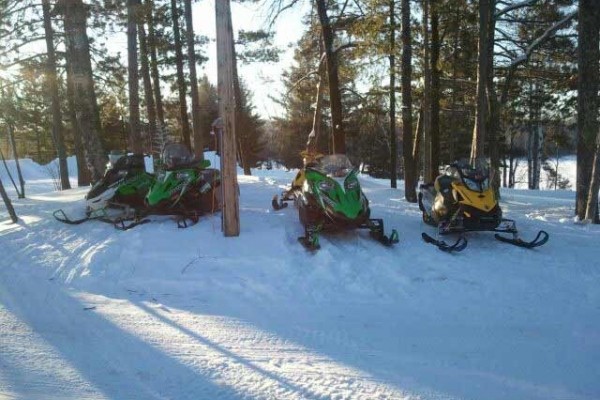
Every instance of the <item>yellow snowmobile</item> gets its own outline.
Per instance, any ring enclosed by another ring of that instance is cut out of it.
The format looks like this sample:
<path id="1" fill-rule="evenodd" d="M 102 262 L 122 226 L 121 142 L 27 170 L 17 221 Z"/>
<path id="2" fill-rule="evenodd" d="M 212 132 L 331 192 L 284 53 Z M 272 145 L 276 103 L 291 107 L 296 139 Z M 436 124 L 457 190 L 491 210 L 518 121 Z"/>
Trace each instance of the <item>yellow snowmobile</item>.
<path id="1" fill-rule="evenodd" d="M 426 233 L 422 233 L 423 240 L 447 252 L 463 251 L 468 244 L 464 234 L 470 231 L 488 231 L 497 232 L 494 237 L 502 242 L 525 248 L 533 248 L 545 244 L 549 238 L 548 233 L 540 230 L 535 239 L 529 242 L 519 239 L 515 221 L 502 217 L 502 211 L 489 180 L 489 171 L 487 167 L 474 167 L 464 161 L 453 163 L 448 167 L 445 174 L 438 176 L 433 184 L 421 185 L 418 196 L 419 207 L 423 214 L 423 221 L 427 224 L 438 228 L 437 236 L 455 233 L 460 235 L 457 241 L 453 244 L 448 244 L 444 241 L 432 237 Z M 511 233 L 512 237 L 501 236 L 497 233 Z"/>

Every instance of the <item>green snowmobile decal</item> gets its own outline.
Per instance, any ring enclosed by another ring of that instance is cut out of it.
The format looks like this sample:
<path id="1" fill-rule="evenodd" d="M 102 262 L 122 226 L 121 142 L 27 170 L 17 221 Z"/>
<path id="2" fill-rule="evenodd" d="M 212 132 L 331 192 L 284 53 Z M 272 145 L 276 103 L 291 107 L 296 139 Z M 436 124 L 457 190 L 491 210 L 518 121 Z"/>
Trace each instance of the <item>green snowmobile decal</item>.
<path id="1" fill-rule="evenodd" d="M 205 177 L 202 171 L 210 167 L 210 161 L 203 160 L 181 168 L 161 171 L 157 176 L 156 181 L 146 196 L 146 201 L 148 205 L 152 207 L 159 206 L 163 204 L 170 208 L 175 207 L 189 190 L 196 185 Z M 208 186 L 199 188 L 200 192 L 210 190 L 211 187 L 209 183 Z"/>
<path id="2" fill-rule="evenodd" d="M 343 178 L 343 181 L 324 175 L 320 172 L 309 168 L 306 172 L 306 179 L 309 185 L 312 185 L 312 192 L 316 197 L 320 206 L 324 209 L 331 208 L 335 213 L 339 213 L 350 219 L 355 219 L 359 217 L 360 212 L 364 210 L 365 206 L 364 197 L 361 192 L 357 177 L 357 172 L 354 168 L 347 177 Z"/>

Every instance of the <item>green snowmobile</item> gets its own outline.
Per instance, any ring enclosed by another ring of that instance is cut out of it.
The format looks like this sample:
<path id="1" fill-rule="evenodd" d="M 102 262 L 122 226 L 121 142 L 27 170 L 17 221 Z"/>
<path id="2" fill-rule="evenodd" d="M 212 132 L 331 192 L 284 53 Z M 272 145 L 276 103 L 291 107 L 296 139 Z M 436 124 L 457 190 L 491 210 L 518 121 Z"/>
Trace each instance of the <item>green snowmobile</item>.
<path id="1" fill-rule="evenodd" d="M 398 242 L 398 234 L 394 229 L 389 237 L 384 234 L 384 225 L 382 219 L 370 219 L 370 213 L 369 202 L 362 191 L 357 177 L 358 171 L 344 154 L 335 154 L 322 157 L 314 162 L 307 164 L 305 168 L 299 171 L 290 189 L 284 192 L 281 197 L 275 195 L 271 204 L 276 211 L 287 206 L 287 202 L 294 201 L 298 209 L 300 222 L 304 225 L 305 235 L 297 239 L 308 249 L 314 250 L 319 248 L 319 232 L 326 231 L 357 229 L 368 229 L 372 237 L 381 243 L 388 246 Z"/>
<path id="2" fill-rule="evenodd" d="M 211 161 L 195 159 L 192 153 L 182 144 L 168 144 L 163 151 L 161 160 L 162 164 L 154 182 L 144 199 L 146 205 L 131 222 L 124 220 L 116 227 L 125 230 L 150 221 L 144 217 L 151 215 L 171 215 L 176 217 L 178 227 L 185 228 L 198 222 L 199 216 L 219 210 L 221 206 L 219 186 L 220 186 L 220 177 L 219 170 L 208 168 Z"/>
<path id="3" fill-rule="evenodd" d="M 145 171 L 144 155 L 125 154 L 113 151 L 109 155 L 109 160 L 106 171 L 102 179 L 95 183 L 85 197 L 86 201 L 85 217 L 80 219 L 70 219 L 62 209 L 56 210 L 53 214 L 58 221 L 69 224 L 79 224 L 89 220 L 100 220 L 105 222 L 114 223 L 115 221 L 133 217 L 137 210 L 144 207 L 144 199 L 154 181 L 154 175 Z M 108 209 L 121 209 L 117 214 L 111 213 Z"/>

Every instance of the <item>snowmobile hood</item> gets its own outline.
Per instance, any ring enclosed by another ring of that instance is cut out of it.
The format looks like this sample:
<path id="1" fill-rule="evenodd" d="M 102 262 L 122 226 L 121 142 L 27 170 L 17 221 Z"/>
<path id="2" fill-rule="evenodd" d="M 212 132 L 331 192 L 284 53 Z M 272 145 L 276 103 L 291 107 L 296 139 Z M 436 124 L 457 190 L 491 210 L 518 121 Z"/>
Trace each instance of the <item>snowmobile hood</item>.
<path id="1" fill-rule="evenodd" d="M 146 196 L 146 202 L 151 206 L 155 206 L 165 201 L 172 200 L 176 203 L 181 194 L 181 192 L 185 190 L 185 187 L 198 178 L 193 170 L 184 170 L 168 171 L 161 171 L 157 176 L 156 182 L 153 185 Z"/>
<path id="2" fill-rule="evenodd" d="M 177 205 L 183 196 L 191 190 L 197 190 L 201 193 L 205 190 L 204 185 L 208 184 L 209 187 L 220 179 L 218 170 L 210 169 L 202 169 L 202 166 L 196 164 L 196 168 L 187 168 L 161 171 L 157 176 L 156 181 L 146 196 L 146 201 L 149 206 L 156 206 L 160 204 L 167 205 L 170 207 Z"/>
<path id="3" fill-rule="evenodd" d="M 116 171 L 108 172 L 103 179 L 94 184 L 85 197 L 86 201 L 86 206 L 88 211 L 98 210 L 106 207 L 112 202 L 116 202 L 126 204 L 135 204 L 140 203 L 154 182 L 154 176 L 142 170 L 136 170 L 128 171 L 124 170 Z"/>
<path id="4" fill-rule="evenodd" d="M 452 185 L 454 190 L 459 194 L 460 198 L 459 203 L 464 205 L 469 206 L 484 212 L 491 212 L 498 204 L 493 189 L 490 187 L 482 191 L 471 190 L 468 186 L 461 182 L 454 182 Z"/>
<path id="5" fill-rule="evenodd" d="M 359 218 L 365 212 L 368 207 L 368 203 L 364 195 L 361 190 L 357 177 L 357 170 L 353 169 L 350 173 L 342 177 L 325 176 L 322 172 L 309 168 L 306 172 L 306 182 L 307 188 L 315 197 L 319 205 L 328 213 L 334 213 L 351 220 Z"/>

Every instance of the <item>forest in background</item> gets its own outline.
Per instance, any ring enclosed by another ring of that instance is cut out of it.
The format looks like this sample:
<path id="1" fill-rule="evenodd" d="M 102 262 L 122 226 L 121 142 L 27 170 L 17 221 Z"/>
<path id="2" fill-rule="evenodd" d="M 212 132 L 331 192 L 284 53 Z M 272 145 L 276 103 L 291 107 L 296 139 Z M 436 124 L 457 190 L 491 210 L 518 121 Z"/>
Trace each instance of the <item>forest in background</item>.
<path id="1" fill-rule="evenodd" d="M 304 17 L 306 30 L 295 47 L 294 64 L 282 73 L 283 92 L 273 98 L 285 112 L 269 121 L 258 114 L 252 100 L 252 91 L 234 71 L 238 159 L 245 172 L 267 161 L 293 168 L 302 167 L 302 155 L 310 132 L 314 132 L 320 153 L 345 153 L 373 176 L 389 178 L 392 188 L 402 178 L 407 201 L 416 201 L 416 182 L 433 180 L 442 166 L 458 158 L 489 159 L 497 186 L 513 187 L 518 160 L 528 159 L 528 188 L 538 189 L 542 170 L 555 178 L 555 187 L 573 186 L 577 192 L 575 212 L 582 219 L 597 219 L 598 174 L 598 98 L 600 6 L 595 0 L 391 0 L 315 0 Z M 204 48 L 212 38 L 195 35 L 192 23 L 192 0 L 23 0 L 0 0 L 0 149 L 3 157 L 27 156 L 40 163 L 59 157 L 62 189 L 69 188 L 65 156 L 77 155 L 80 186 L 102 177 L 108 151 L 118 149 L 157 154 L 166 141 L 182 141 L 201 157 L 204 149 L 216 146 L 210 126 L 218 116 L 218 91 L 206 76 L 197 76 L 196 68 L 209 61 Z M 273 32 L 266 25 L 263 31 L 236 31 L 235 53 L 238 62 L 276 62 L 281 51 L 272 45 Z M 578 162 L 577 182 L 568 182 L 558 175 L 553 160 L 564 154 L 576 154 Z M 298 6 L 299 0 L 271 0 L 260 4 L 270 13 L 271 19 L 285 18 L 287 10 Z M 116 35 L 127 35 L 127 57 L 117 57 L 107 52 L 107 42 Z"/>

